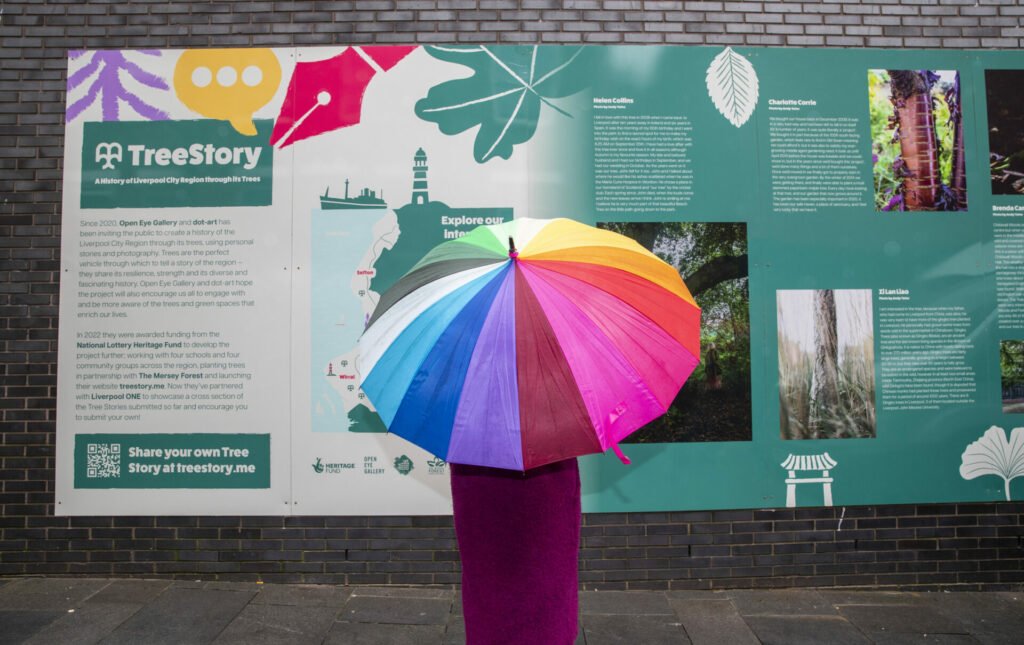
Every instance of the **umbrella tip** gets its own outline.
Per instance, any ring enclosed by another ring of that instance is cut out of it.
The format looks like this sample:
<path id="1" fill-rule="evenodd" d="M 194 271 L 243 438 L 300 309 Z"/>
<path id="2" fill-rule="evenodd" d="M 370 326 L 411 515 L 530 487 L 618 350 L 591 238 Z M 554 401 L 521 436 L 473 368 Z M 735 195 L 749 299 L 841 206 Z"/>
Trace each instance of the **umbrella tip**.
<path id="1" fill-rule="evenodd" d="M 514 259 L 518 257 L 519 253 L 515 246 L 514 240 L 512 236 L 509 236 L 508 241 L 509 239 L 509 257 Z"/>
<path id="2" fill-rule="evenodd" d="M 615 454 L 620 460 L 624 465 L 631 465 L 631 459 L 624 454 L 621 449 L 617 442 L 612 445 Z"/>

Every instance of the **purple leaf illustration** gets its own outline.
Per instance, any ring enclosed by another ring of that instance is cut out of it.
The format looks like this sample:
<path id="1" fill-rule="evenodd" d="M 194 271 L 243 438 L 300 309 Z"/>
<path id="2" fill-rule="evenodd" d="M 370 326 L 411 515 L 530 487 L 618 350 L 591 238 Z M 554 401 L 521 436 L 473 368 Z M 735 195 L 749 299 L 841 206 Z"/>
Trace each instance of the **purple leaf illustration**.
<path id="1" fill-rule="evenodd" d="M 126 59 L 122 51 L 98 51 L 91 53 L 91 60 L 68 78 L 68 95 L 95 76 L 84 97 L 77 100 L 68 107 L 66 114 L 66 122 L 71 122 L 95 102 L 100 97 L 102 109 L 102 120 L 107 121 L 119 120 L 121 102 L 125 103 L 140 116 L 149 120 L 165 120 L 170 117 L 167 113 L 147 103 L 124 87 L 121 82 L 122 71 L 138 83 L 154 89 L 169 91 L 169 86 L 165 80 Z M 140 50 L 135 53 L 151 56 L 161 56 L 158 50 Z M 90 52 L 74 51 L 69 54 L 71 59 L 78 59 Z"/>

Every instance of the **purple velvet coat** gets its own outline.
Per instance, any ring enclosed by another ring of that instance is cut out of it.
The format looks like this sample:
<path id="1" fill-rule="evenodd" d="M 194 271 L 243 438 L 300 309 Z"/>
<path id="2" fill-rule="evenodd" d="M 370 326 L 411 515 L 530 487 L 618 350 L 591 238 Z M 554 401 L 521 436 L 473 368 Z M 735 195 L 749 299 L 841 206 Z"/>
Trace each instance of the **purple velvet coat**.
<path id="1" fill-rule="evenodd" d="M 580 483 L 577 462 L 571 459 L 521 473 L 498 469 L 452 464 L 451 475 L 455 526 L 462 564 L 462 595 L 468 645 L 524 644 L 569 645 L 577 638 L 578 602 L 578 558 L 580 527 Z"/>

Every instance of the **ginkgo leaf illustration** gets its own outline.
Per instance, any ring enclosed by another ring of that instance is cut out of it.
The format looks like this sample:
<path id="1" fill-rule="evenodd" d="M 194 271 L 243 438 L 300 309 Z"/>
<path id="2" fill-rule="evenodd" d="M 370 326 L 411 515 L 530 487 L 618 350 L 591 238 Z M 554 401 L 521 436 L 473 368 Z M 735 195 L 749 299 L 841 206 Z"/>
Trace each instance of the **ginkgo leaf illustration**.
<path id="1" fill-rule="evenodd" d="M 1013 428 L 1008 442 L 1004 429 L 997 426 L 991 426 L 980 439 L 968 445 L 963 454 L 960 473 L 963 478 L 969 480 L 985 475 L 997 475 L 1004 479 L 1006 500 L 1011 501 L 1010 483 L 1014 478 L 1024 475 L 1024 427 Z"/>
<path id="2" fill-rule="evenodd" d="M 527 141 L 534 135 L 542 104 L 570 117 L 566 111 L 553 103 L 552 99 L 562 98 L 576 93 L 585 87 L 585 74 L 576 73 L 571 67 L 580 65 L 578 58 L 586 51 L 582 48 L 474 45 L 470 46 L 430 46 L 425 50 L 437 59 L 467 66 L 475 72 L 471 76 L 442 83 L 430 89 L 426 97 L 417 102 L 415 112 L 421 119 L 436 123 L 444 134 L 453 135 L 479 125 L 474 144 L 474 157 L 479 164 L 495 157 L 509 159 L 515 146 Z"/>
<path id="3" fill-rule="evenodd" d="M 706 83 L 709 95 L 717 109 L 737 128 L 742 126 L 754 112 L 758 97 L 759 83 L 757 75 L 752 65 L 746 58 L 727 47 L 711 62 L 706 75 Z"/>

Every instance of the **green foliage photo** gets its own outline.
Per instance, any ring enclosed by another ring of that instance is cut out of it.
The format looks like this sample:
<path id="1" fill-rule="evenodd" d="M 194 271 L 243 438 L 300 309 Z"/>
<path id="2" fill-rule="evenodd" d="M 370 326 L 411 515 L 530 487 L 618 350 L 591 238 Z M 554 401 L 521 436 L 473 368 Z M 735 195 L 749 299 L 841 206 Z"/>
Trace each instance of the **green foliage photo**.
<path id="1" fill-rule="evenodd" d="M 751 399 L 749 293 L 747 261 L 747 236 L 745 223 L 669 222 L 645 223 L 619 222 L 598 225 L 633 238 L 678 270 L 701 309 L 701 361 L 689 378 L 667 413 L 630 436 L 627 443 L 697 442 L 704 441 L 749 441 L 751 437 Z"/>

